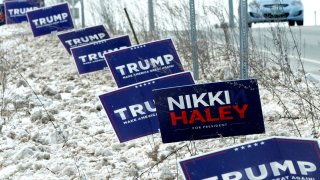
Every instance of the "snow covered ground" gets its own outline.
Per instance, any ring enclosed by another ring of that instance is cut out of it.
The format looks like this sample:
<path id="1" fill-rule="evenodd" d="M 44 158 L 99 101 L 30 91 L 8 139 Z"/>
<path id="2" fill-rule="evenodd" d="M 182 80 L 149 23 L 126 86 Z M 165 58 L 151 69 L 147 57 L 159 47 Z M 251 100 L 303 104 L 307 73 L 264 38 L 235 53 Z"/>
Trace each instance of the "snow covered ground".
<path id="1" fill-rule="evenodd" d="M 1 105 L 0 128 L 0 179 L 130 179 L 183 179 L 177 161 L 180 159 L 230 146 L 236 144 L 271 136 L 284 136 L 297 137 L 299 134 L 294 124 L 298 127 L 302 137 L 312 138 L 320 136 L 319 129 L 312 133 L 312 121 L 304 119 L 296 119 L 285 118 L 284 110 L 278 101 L 273 100 L 274 96 L 262 86 L 260 92 L 267 134 L 245 136 L 232 138 L 222 138 L 198 141 L 162 144 L 160 134 L 157 134 L 121 144 L 118 141 L 106 114 L 102 109 L 97 95 L 115 89 L 115 85 L 109 72 L 105 71 L 79 76 L 73 61 L 55 35 L 33 38 L 30 29 L 26 24 L 0 27 L 0 39 L 1 79 L 6 79 L 5 83 L 1 81 L 0 99 Z M 284 92 L 283 96 L 288 107 L 294 112 L 298 101 Z"/>

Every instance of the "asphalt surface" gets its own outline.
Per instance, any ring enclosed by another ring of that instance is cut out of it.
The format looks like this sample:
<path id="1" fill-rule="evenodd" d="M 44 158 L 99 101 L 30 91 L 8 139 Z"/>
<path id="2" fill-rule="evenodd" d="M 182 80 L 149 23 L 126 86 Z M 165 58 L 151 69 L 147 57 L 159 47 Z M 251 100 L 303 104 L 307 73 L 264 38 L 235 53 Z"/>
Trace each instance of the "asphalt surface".
<path id="1" fill-rule="evenodd" d="M 282 41 L 288 48 L 288 53 L 290 58 L 293 61 L 299 57 L 298 51 L 300 52 L 300 57 L 304 63 L 304 67 L 307 72 L 315 75 L 320 76 L 320 26 L 316 26 L 312 27 L 311 26 L 291 27 L 282 26 L 281 28 L 271 27 L 256 28 L 252 28 L 249 33 L 252 33 L 253 40 L 256 44 L 256 46 L 259 50 L 264 51 L 267 53 L 274 53 L 279 52 L 274 48 L 276 48 L 275 41 L 273 37 L 280 35 Z M 297 64 L 297 62 L 292 62 L 292 64 Z M 294 47 L 299 47 L 297 52 L 297 48 Z"/>

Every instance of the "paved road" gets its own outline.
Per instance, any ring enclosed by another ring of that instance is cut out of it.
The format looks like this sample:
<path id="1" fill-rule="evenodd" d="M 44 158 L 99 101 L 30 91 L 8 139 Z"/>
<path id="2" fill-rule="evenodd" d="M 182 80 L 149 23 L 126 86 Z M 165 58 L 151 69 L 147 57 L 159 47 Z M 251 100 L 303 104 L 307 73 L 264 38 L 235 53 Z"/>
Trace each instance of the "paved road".
<path id="1" fill-rule="evenodd" d="M 313 74 L 320 76 L 320 26 L 315 27 L 292 27 L 290 31 L 289 27 L 279 28 L 281 29 L 279 34 L 283 34 L 282 38 L 286 35 L 288 38 L 283 39 L 284 42 L 287 42 L 289 49 L 289 55 L 297 57 L 297 51 L 293 49 L 296 42 L 301 51 L 302 60 L 303 60 L 306 71 Z M 274 44 L 272 32 L 279 30 L 276 28 L 268 28 L 252 28 L 252 38 L 256 41 L 257 45 L 260 50 L 266 51 L 277 52 L 273 50 L 275 46 Z"/>

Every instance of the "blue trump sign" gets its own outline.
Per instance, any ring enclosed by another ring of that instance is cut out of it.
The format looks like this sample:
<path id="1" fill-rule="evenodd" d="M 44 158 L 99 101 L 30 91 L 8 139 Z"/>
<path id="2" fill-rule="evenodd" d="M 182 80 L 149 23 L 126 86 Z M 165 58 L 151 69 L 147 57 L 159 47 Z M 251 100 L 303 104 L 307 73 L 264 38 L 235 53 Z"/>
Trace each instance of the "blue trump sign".
<path id="1" fill-rule="evenodd" d="M 5 24 L 5 11 L 4 4 L 0 4 L 0 26 Z"/>
<path id="2" fill-rule="evenodd" d="M 109 39 L 110 37 L 105 28 L 103 25 L 97 25 L 99 26 L 95 26 L 81 29 L 77 30 L 74 30 L 70 32 L 62 33 L 57 35 L 60 40 L 68 52 L 71 54 L 71 50 L 69 49 L 73 48 L 92 43 L 98 41 L 106 39 Z"/>
<path id="3" fill-rule="evenodd" d="M 178 55 L 171 39 L 164 40 L 148 43 L 135 46 L 115 52 L 106 54 L 105 55 L 106 60 L 118 87 L 122 87 L 143 81 L 167 75 L 182 72 L 184 71 Z"/>
<path id="4" fill-rule="evenodd" d="M 109 118 L 118 138 L 120 142 L 124 142 L 159 132 L 159 127 L 156 110 L 154 104 L 152 93 L 152 89 L 178 86 L 185 85 L 194 84 L 194 81 L 192 77 L 190 72 L 180 73 L 166 76 L 139 83 L 119 89 L 115 91 L 104 94 L 99 96 L 101 102 Z"/>
<path id="5" fill-rule="evenodd" d="M 264 133 L 265 131 L 259 92 L 257 80 L 246 80 L 222 82 L 164 89 L 154 90 L 154 96 L 159 120 L 162 139 L 164 143 L 174 142 L 187 140 L 195 140 L 211 138 Z"/>
<path id="6" fill-rule="evenodd" d="M 320 150 L 317 140 L 297 139 L 276 137 L 266 139 L 244 144 L 221 150 L 203 155 L 180 161 L 180 166 L 186 179 L 191 180 L 320 180 Z"/>
<path id="7" fill-rule="evenodd" d="M 127 35 L 119 37 L 110 39 L 108 39 L 99 41 L 86 45 L 74 48 L 71 48 L 71 51 L 78 69 L 79 74 L 83 74 L 97 71 L 102 70 L 107 68 L 107 65 L 104 58 L 104 54 L 110 52 L 125 48 L 131 46 L 131 43 L 128 35 Z"/>
<path id="8" fill-rule="evenodd" d="M 6 16 L 6 24 L 14 24 L 18 23 L 27 22 L 28 20 L 26 14 L 29 10 L 30 11 L 40 8 L 42 4 L 40 1 L 30 0 L 21 0 L 17 1 L 5 1 L 4 3 Z"/>
<path id="9" fill-rule="evenodd" d="M 60 4 L 31 11 L 27 12 L 28 22 L 29 20 L 34 37 L 36 37 L 66 30 L 75 28 L 74 27 L 74 26 L 68 3 L 62 3 L 64 4 Z"/>

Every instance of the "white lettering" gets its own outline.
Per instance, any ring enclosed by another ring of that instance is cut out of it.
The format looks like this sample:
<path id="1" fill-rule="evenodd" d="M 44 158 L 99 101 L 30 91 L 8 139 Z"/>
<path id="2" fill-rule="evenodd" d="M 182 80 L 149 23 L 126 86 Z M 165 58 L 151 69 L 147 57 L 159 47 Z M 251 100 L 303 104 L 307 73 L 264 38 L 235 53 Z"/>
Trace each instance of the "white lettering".
<path id="1" fill-rule="evenodd" d="M 99 34 L 94 34 L 86 36 L 85 36 L 78 38 L 67 40 L 64 42 L 66 43 L 70 46 L 79 45 L 86 43 L 102 40 L 106 37 L 106 34 L 104 33 L 97 33 Z"/>
<path id="2" fill-rule="evenodd" d="M 183 96 L 179 96 L 179 102 L 178 102 L 174 99 L 172 97 L 168 97 L 167 99 L 169 106 L 169 110 L 172 111 L 174 110 L 173 104 L 174 104 L 180 109 L 185 109 L 185 106 Z"/>
<path id="3" fill-rule="evenodd" d="M 252 168 L 246 168 L 245 171 L 249 180 L 263 180 L 267 178 L 268 174 L 267 170 L 265 165 L 259 165 L 260 176 L 255 176 L 253 172 Z"/>
<path id="4" fill-rule="evenodd" d="M 274 162 L 270 163 L 271 168 L 274 175 L 275 176 L 279 176 L 281 175 L 280 170 L 282 171 L 286 171 L 288 169 L 291 174 L 296 174 L 296 170 L 295 169 L 292 161 L 288 160 L 285 160 L 283 164 L 277 163 L 279 162 Z"/>
<path id="5" fill-rule="evenodd" d="M 145 60 L 144 63 L 145 61 L 145 65 L 143 65 L 142 61 L 139 61 L 138 63 L 139 67 L 143 70 L 147 70 L 151 67 L 150 66 L 149 62 Z"/>
<path id="6" fill-rule="evenodd" d="M 159 56 L 155 58 L 150 58 L 150 62 L 154 68 L 159 66 L 163 66 L 164 65 L 164 61 L 163 61 L 161 56 Z M 147 61 L 146 59 L 145 61 Z"/>
<path id="7" fill-rule="evenodd" d="M 269 163 L 270 167 L 266 168 L 266 164 L 259 165 L 258 170 L 252 167 L 245 168 L 244 170 L 245 174 L 243 174 L 239 171 L 236 171 L 222 174 L 218 176 L 214 176 L 206 179 L 204 180 L 216 180 L 220 179 L 220 177 L 224 180 L 238 180 L 242 179 L 257 180 L 271 179 L 271 177 L 276 177 L 272 180 L 285 180 L 289 179 L 289 176 L 281 177 L 280 176 L 284 174 L 281 172 L 285 172 L 287 171 L 292 175 L 297 175 L 297 172 L 295 168 L 294 163 L 290 160 L 285 160 L 282 164 L 278 162 L 271 162 Z M 317 168 L 315 164 L 311 162 L 301 161 L 297 161 L 298 166 L 301 173 L 300 175 L 308 176 L 310 172 L 316 172 Z M 300 177 L 291 176 L 291 179 L 297 179 L 302 180 Z M 271 172 L 268 172 L 268 169 L 271 169 Z"/>
<path id="8" fill-rule="evenodd" d="M 186 107 L 190 109 L 193 108 L 198 108 L 201 104 L 203 107 L 214 106 L 216 102 L 217 103 L 221 105 L 230 104 L 231 104 L 230 95 L 229 96 L 229 91 L 219 91 L 214 94 L 212 93 L 214 92 L 210 92 L 199 94 L 201 95 L 195 94 L 189 95 L 179 96 L 179 101 L 174 100 L 173 97 L 168 97 L 167 99 L 169 106 L 169 110 L 172 111 L 174 110 L 174 106 L 173 105 L 177 106 L 180 109 L 186 109 L 185 105 Z M 207 97 L 209 101 L 209 104 L 203 99 Z M 223 98 L 224 95 L 225 101 L 224 103 L 220 98 Z M 123 69 L 125 67 L 122 67 L 122 71 Z"/>
<path id="9" fill-rule="evenodd" d="M 239 172 L 229 172 L 231 173 L 224 174 L 222 175 L 222 179 L 225 180 L 241 180 L 242 176 L 243 175 Z"/>
<path id="10" fill-rule="evenodd" d="M 215 101 L 221 105 L 222 105 L 226 104 L 220 99 L 219 100 L 220 95 L 224 92 L 222 91 L 217 92 L 214 96 L 213 96 L 212 92 L 209 92 L 208 94 L 210 105 L 210 106 L 214 106 L 215 105 Z"/>
<path id="11" fill-rule="evenodd" d="M 138 115 L 138 114 L 143 115 L 147 114 L 144 112 L 143 113 L 143 109 L 144 109 L 142 105 L 138 104 L 136 105 L 129 106 L 129 108 L 131 112 L 133 117 L 139 116 Z"/>
<path id="12" fill-rule="evenodd" d="M 40 25 L 42 25 L 46 23 L 46 19 L 44 18 L 40 18 L 39 21 Z"/>
<path id="13" fill-rule="evenodd" d="M 117 71 L 118 69 L 123 76 L 125 74 L 124 69 L 125 69 L 125 65 L 120 65 L 122 66 L 117 66 L 116 69 Z"/>
<path id="14" fill-rule="evenodd" d="M 301 173 L 301 175 L 308 175 L 308 172 L 315 172 L 317 170 L 317 166 L 316 168 L 315 164 L 308 162 L 303 161 L 299 161 L 297 162 Z"/>
<path id="15" fill-rule="evenodd" d="M 66 43 L 70 46 L 72 46 L 72 40 L 66 40 L 65 43 Z"/>
<path id="16" fill-rule="evenodd" d="M 36 25 L 37 25 L 39 20 L 38 19 L 35 19 L 31 21 Z"/>
<path id="17" fill-rule="evenodd" d="M 130 63 L 126 65 L 128 66 L 127 67 L 129 71 L 129 73 L 133 73 L 135 70 L 135 72 L 139 72 L 138 67 L 136 63 Z"/>
<path id="18" fill-rule="evenodd" d="M 80 39 L 74 39 L 74 43 L 75 45 L 80 44 L 82 43 Z"/>
<path id="19" fill-rule="evenodd" d="M 212 177 L 204 179 L 202 180 L 218 180 L 218 178 L 219 177 L 215 176 L 213 177 Z"/>
<path id="20" fill-rule="evenodd" d="M 12 16 L 26 15 L 27 12 L 38 8 L 36 7 L 28 7 L 24 8 L 20 8 L 8 9 L 8 11 L 11 17 Z"/>
<path id="21" fill-rule="evenodd" d="M 20 13 L 19 9 L 14 9 L 14 15 L 19 15 Z"/>
<path id="22" fill-rule="evenodd" d="M 126 115 L 123 113 L 128 110 L 126 109 L 128 108 L 120 108 L 122 109 L 115 110 L 114 113 L 118 114 L 116 113 L 120 114 L 120 116 L 122 120 L 125 119 L 126 119 Z"/>
<path id="23" fill-rule="evenodd" d="M 66 19 L 68 17 L 68 13 L 60 13 L 62 14 L 58 14 L 42 18 L 36 19 L 32 21 L 36 26 L 42 26 L 55 23 L 56 22 L 62 21 Z"/>
<path id="24" fill-rule="evenodd" d="M 185 98 L 187 106 L 187 108 L 192 108 L 192 104 L 190 95 L 186 95 Z"/>
<path id="25" fill-rule="evenodd" d="M 210 106 L 202 99 L 207 95 L 207 93 L 203 93 L 198 97 L 197 98 L 197 94 L 192 94 L 193 104 L 194 108 L 198 108 L 199 107 L 199 103 L 205 107 L 206 107 Z"/>
<path id="26" fill-rule="evenodd" d="M 106 35 L 105 33 L 100 33 L 99 34 L 98 33 L 99 39 L 103 39 L 107 36 Z"/>
<path id="27" fill-rule="evenodd" d="M 8 9 L 9 14 L 12 15 L 13 15 L 13 11 L 15 10 L 12 9 Z"/>
<path id="28" fill-rule="evenodd" d="M 172 55 L 171 54 L 167 54 L 167 55 L 160 56 L 153 58 L 138 61 L 135 63 L 130 63 L 126 65 L 121 65 L 121 69 L 122 69 L 120 72 L 122 76 L 125 76 L 128 71 L 129 74 L 133 73 L 138 72 L 141 70 L 146 70 L 152 67 L 150 66 L 151 64 L 153 68 L 161 67 L 162 66 L 169 65 L 174 59 Z M 125 68 L 122 67 L 125 66 Z M 118 69 L 118 67 L 115 68 Z M 127 70 L 127 71 L 124 70 L 128 69 Z"/>
<path id="29" fill-rule="evenodd" d="M 144 103 L 147 110 L 147 111 L 152 112 L 156 112 L 156 108 L 152 108 L 150 103 L 148 102 L 146 102 Z"/>
<path id="30" fill-rule="evenodd" d="M 114 48 L 116 49 L 111 49 L 101 52 L 94 53 L 86 55 L 81 56 L 77 57 L 84 63 L 88 62 L 86 61 L 90 61 L 103 60 L 104 58 L 104 54 L 115 50 L 119 48 Z M 117 68 L 119 68 L 118 66 Z"/>
<path id="31" fill-rule="evenodd" d="M 144 115 L 148 113 L 146 112 L 156 112 L 156 109 L 153 102 L 152 102 L 147 101 L 142 104 L 138 104 L 130 105 L 128 108 L 126 107 L 115 110 L 114 113 L 119 114 L 122 120 L 125 120 L 129 118 L 129 114 L 127 114 L 127 110 L 129 109 L 129 111 L 132 117 L 137 117 L 139 115 Z"/>
<path id="32" fill-rule="evenodd" d="M 68 17 L 68 13 L 62 13 L 62 19 L 66 19 Z"/>
<path id="33" fill-rule="evenodd" d="M 87 56 L 86 55 L 84 56 L 79 56 L 79 60 L 80 58 L 83 63 L 87 62 L 86 61 Z"/>
<path id="34" fill-rule="evenodd" d="M 171 54 L 167 54 L 169 55 L 164 55 L 164 57 L 166 64 L 170 64 L 172 60 L 173 62 L 174 58 Z"/>
<path id="35" fill-rule="evenodd" d="M 224 91 L 225 95 L 225 97 L 226 103 L 224 104 L 231 104 L 229 91 Z"/>
<path id="36" fill-rule="evenodd" d="M 96 60 L 98 55 L 96 54 L 90 54 L 88 55 L 89 61 Z"/>

